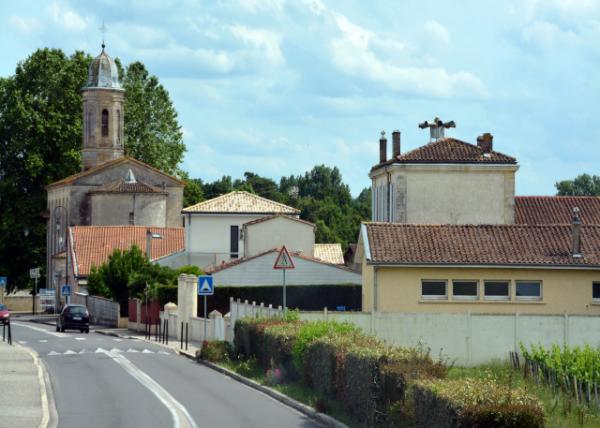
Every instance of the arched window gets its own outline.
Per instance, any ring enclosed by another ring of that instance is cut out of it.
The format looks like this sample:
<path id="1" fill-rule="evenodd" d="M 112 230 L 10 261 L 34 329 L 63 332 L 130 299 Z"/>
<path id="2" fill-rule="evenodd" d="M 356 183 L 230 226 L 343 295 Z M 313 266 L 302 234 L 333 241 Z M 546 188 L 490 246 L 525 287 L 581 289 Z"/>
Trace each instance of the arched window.
<path id="1" fill-rule="evenodd" d="M 105 108 L 102 112 L 101 132 L 103 137 L 107 137 L 109 134 L 109 114 L 108 112 Z"/>

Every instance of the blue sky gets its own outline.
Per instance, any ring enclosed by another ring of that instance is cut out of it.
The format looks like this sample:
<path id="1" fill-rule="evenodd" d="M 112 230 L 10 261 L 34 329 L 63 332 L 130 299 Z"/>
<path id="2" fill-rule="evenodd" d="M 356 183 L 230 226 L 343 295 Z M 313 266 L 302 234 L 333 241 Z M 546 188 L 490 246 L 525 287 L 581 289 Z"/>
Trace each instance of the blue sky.
<path id="1" fill-rule="evenodd" d="M 427 143 L 428 134 L 416 125 L 435 116 L 456 121 L 458 127 L 447 134 L 473 143 L 482 132 L 492 132 L 495 150 L 518 157 L 517 194 L 554 194 L 554 181 L 573 177 L 582 172 L 600 174 L 600 42 L 600 0 L 467 0 L 461 1 L 385 0 L 234 0 L 194 1 L 145 0 L 27 1 L 3 0 L 0 10 L 0 77 L 13 74 L 16 63 L 40 47 L 57 47 L 70 54 L 77 49 L 96 55 L 100 49 L 102 19 L 107 23 L 107 51 L 127 64 L 140 59 L 169 91 L 179 115 L 188 151 L 182 166 L 193 176 L 211 181 L 224 175 L 241 177 L 246 170 L 277 179 L 283 175 L 304 173 L 318 163 L 338 167 L 355 195 L 370 184 L 367 173 L 378 157 L 379 131 L 401 130 L 403 152 Z"/>

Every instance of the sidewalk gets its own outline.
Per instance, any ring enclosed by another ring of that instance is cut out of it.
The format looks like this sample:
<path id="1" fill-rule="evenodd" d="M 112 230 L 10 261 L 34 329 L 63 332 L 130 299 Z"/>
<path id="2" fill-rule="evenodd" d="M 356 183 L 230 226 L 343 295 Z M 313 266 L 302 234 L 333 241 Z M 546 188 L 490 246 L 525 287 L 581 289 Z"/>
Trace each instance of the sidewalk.
<path id="1" fill-rule="evenodd" d="M 39 427 L 44 421 L 43 427 L 48 423 L 47 403 L 44 411 L 45 391 L 41 370 L 36 359 L 24 348 L 18 345 L 11 346 L 4 342 L 0 342 L 0 386 L 2 390 L 0 397 L 0 427 L 22 428 Z"/>

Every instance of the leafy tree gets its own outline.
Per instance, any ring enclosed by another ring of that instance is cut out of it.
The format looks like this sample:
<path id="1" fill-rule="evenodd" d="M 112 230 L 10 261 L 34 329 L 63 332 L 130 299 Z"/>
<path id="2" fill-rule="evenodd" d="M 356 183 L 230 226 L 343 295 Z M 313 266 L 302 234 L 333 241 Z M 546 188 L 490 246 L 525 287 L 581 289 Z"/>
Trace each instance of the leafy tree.
<path id="1" fill-rule="evenodd" d="M 183 204 L 184 208 L 194 205 L 204 200 L 204 194 L 203 183 L 201 179 L 188 179 L 187 175 L 183 178 L 186 184 L 183 195 L 184 199 Z"/>
<path id="2" fill-rule="evenodd" d="M 244 175 L 245 181 L 250 187 L 254 193 L 262 197 L 276 201 L 278 201 L 281 199 L 281 195 L 279 191 L 278 186 L 276 182 L 268 178 L 262 177 L 258 175 L 251 172 L 245 172 Z"/>
<path id="3" fill-rule="evenodd" d="M 0 213 L 0 275 L 9 277 L 9 288 L 31 286 L 27 273 L 29 268 L 46 265 L 46 220 L 43 216 L 47 206 L 45 186 L 81 170 L 82 102 L 80 90 L 85 84 L 91 56 L 79 51 L 68 57 L 61 49 L 39 49 L 17 65 L 14 76 L 0 79 Z M 150 76 L 142 63 L 132 63 L 123 73 L 122 83 L 127 91 L 125 102 L 125 149 L 128 154 L 169 173 L 176 172 L 185 150 L 177 117 L 166 90 L 159 83 L 156 77 Z"/>
<path id="4" fill-rule="evenodd" d="M 204 186 L 204 195 L 206 199 L 211 199 L 216 197 L 230 192 L 234 190 L 231 176 L 223 176 L 222 178 L 211 183 L 206 183 Z"/>
<path id="5" fill-rule="evenodd" d="M 589 174 L 582 174 L 571 180 L 566 180 L 558 182 L 555 185 L 557 191 L 557 195 L 566 196 L 600 196 L 600 176 L 594 175 L 590 176 Z"/>
<path id="6" fill-rule="evenodd" d="M 178 165 L 182 161 L 185 150 L 181 128 L 177 120 L 177 113 L 171 102 L 168 92 L 159 82 L 157 77 L 149 74 L 142 62 L 134 62 L 127 67 L 122 80 L 122 84 L 125 90 L 124 117 L 124 144 L 126 154 L 151 165 L 167 173 L 174 174 L 178 172 Z"/>

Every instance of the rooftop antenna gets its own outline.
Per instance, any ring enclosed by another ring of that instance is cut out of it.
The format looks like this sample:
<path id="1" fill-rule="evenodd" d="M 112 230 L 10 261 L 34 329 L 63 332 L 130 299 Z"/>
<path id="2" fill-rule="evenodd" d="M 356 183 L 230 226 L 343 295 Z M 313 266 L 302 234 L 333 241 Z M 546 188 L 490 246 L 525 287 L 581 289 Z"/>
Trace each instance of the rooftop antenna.
<path id="1" fill-rule="evenodd" d="M 420 129 L 430 128 L 430 141 L 437 141 L 445 136 L 444 130 L 448 128 L 455 128 L 456 126 L 455 121 L 444 122 L 436 116 L 431 124 L 426 121 L 418 125 Z"/>
<path id="2" fill-rule="evenodd" d="M 99 28 L 102 34 L 102 50 L 104 50 L 105 46 L 105 35 L 107 31 L 107 27 L 105 25 L 104 18 L 102 21 L 102 26 Z"/>

